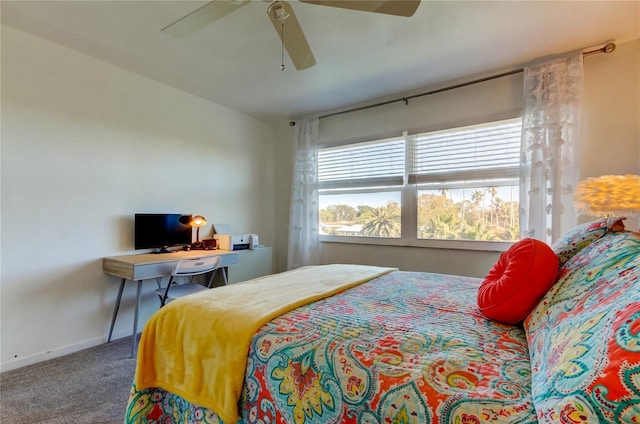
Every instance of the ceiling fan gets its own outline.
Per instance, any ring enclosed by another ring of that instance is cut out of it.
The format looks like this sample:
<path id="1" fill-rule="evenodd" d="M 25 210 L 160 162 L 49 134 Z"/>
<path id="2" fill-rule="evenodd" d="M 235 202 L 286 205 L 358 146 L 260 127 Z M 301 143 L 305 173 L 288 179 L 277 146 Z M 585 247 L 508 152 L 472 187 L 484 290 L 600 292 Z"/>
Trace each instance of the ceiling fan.
<path id="1" fill-rule="evenodd" d="M 280 38 L 282 43 L 297 70 L 302 70 L 314 66 L 316 62 L 302 29 L 296 17 L 292 7 L 288 2 L 279 0 L 271 1 L 267 11 L 268 16 Z M 218 20 L 253 1 L 251 0 L 214 0 L 197 9 L 163 28 L 162 32 L 178 37 L 184 37 Z M 420 0 L 298 0 L 299 2 L 362 11 L 409 17 L 413 15 L 420 4 Z M 284 64 L 280 67 L 284 70 Z"/>

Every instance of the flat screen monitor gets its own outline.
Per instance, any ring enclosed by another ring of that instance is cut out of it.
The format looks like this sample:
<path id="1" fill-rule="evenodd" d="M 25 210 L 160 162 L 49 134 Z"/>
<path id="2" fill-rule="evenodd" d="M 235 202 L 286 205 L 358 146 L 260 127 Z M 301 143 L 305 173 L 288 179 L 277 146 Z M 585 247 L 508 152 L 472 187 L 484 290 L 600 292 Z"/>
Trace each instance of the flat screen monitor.
<path id="1" fill-rule="evenodd" d="M 188 245 L 192 243 L 192 227 L 188 224 L 191 220 L 191 215 L 174 214 L 150 214 L 136 213 L 134 220 L 134 245 L 135 249 L 156 249 L 156 252 L 166 252 L 168 247 L 180 245 Z"/>

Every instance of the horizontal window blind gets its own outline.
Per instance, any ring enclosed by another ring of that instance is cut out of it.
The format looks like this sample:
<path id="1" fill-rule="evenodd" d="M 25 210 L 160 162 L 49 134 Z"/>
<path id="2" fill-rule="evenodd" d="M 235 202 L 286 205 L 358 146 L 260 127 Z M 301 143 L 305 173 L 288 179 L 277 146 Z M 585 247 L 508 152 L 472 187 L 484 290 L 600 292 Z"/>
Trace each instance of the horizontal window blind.
<path id="1" fill-rule="evenodd" d="M 364 187 L 400 186 L 404 184 L 405 166 L 405 142 L 403 137 L 372 142 L 367 142 L 329 148 L 320 149 L 318 159 L 318 177 L 319 189 L 330 189 Z"/>
<path id="2" fill-rule="evenodd" d="M 519 173 L 521 140 L 521 118 L 507 120 L 415 135 L 412 140 L 413 146 L 413 159 L 410 167 L 409 178 L 409 183 L 429 183 L 453 181 L 483 181 L 495 179 L 517 178 Z"/>

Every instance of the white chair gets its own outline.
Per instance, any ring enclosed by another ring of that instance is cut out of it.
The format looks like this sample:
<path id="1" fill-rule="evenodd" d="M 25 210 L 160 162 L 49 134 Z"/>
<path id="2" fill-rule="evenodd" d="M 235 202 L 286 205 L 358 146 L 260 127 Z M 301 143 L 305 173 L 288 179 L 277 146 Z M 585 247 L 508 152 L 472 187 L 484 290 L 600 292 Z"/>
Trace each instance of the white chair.
<path id="1" fill-rule="evenodd" d="M 177 262 L 172 272 L 168 283 L 165 288 L 158 288 L 155 292 L 160 298 L 161 308 L 169 301 L 191 294 L 210 289 L 211 288 L 221 260 L 221 256 L 212 256 L 198 259 L 184 259 Z M 211 272 L 207 285 L 192 282 L 193 276 L 205 274 Z M 179 284 L 179 277 L 189 277 L 187 283 Z"/>

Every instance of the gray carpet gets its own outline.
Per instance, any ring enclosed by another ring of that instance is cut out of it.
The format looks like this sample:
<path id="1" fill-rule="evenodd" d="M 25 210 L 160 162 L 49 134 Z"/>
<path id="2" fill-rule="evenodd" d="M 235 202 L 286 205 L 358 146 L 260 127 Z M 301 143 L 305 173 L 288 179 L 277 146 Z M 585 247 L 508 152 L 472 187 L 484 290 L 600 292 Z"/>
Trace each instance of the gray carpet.
<path id="1" fill-rule="evenodd" d="M 0 374 L 0 422 L 8 424 L 34 423 L 65 424 L 84 423 L 123 423 L 129 391 L 135 371 L 135 359 L 130 358 L 131 338 L 127 337 L 113 342 L 22 368 L 5 372 Z"/>

